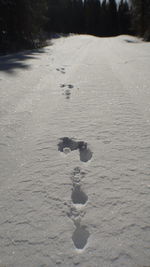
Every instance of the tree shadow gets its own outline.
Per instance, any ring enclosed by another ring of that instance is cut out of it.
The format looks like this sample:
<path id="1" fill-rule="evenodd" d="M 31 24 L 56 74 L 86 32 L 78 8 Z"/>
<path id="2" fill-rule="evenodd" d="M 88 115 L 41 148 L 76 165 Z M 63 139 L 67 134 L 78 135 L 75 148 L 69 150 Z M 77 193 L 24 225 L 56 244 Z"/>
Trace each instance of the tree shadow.
<path id="1" fill-rule="evenodd" d="M 29 60 L 34 59 L 38 59 L 38 57 L 37 56 L 42 53 L 46 53 L 45 52 L 43 48 L 41 49 L 36 49 L 23 52 L 16 53 L 3 56 L 0 57 L 0 71 L 5 72 L 9 74 L 14 74 L 17 69 L 29 69 L 31 66 L 28 61 Z"/>
<path id="2" fill-rule="evenodd" d="M 135 40 L 125 39 L 124 41 L 128 43 L 134 43 L 132 44 L 139 43 L 139 41 Z"/>
<path id="3" fill-rule="evenodd" d="M 71 35 L 71 33 L 52 33 L 47 37 L 50 39 L 58 39 L 64 37 L 70 37 Z"/>

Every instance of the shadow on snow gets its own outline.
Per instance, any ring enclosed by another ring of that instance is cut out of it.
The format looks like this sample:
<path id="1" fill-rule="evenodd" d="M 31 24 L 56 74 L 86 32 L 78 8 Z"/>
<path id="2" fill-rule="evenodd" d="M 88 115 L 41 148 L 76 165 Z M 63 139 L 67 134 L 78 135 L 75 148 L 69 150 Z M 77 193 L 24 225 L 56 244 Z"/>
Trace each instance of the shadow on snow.
<path id="1" fill-rule="evenodd" d="M 37 59 L 37 57 L 36 56 L 42 53 L 44 53 L 44 49 L 34 49 L 36 50 L 31 50 L 23 52 L 15 53 L 16 54 L 11 54 L 3 56 L 0 57 L 0 71 L 6 72 L 10 74 L 14 74 L 15 70 L 18 69 L 29 69 L 30 67 L 30 65 L 27 61 L 31 59 Z"/>

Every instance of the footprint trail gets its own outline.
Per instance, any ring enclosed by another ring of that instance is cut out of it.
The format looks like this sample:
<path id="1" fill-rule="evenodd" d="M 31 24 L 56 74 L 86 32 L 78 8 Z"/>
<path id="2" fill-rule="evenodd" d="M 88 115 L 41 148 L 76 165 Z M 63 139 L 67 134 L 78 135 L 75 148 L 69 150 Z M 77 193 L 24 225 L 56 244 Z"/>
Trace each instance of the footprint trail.
<path id="1" fill-rule="evenodd" d="M 72 184 L 71 203 L 68 205 L 69 209 L 68 213 L 67 211 L 67 216 L 72 220 L 76 228 L 74 232 L 73 231 L 72 240 L 74 245 L 76 249 L 82 251 L 85 247 L 87 244 L 90 234 L 87 228 L 87 226 L 81 224 L 81 220 L 84 216 L 86 212 L 84 210 L 85 205 L 87 204 L 88 198 L 87 194 L 83 191 L 81 185 L 82 179 L 85 175 L 85 171 L 83 173 L 79 167 L 75 167 L 72 174 L 71 178 Z M 92 151 L 88 148 L 88 144 L 86 142 L 82 141 L 77 141 L 68 137 L 62 137 L 59 142 L 57 146 L 58 146 L 58 151 L 62 152 L 66 154 L 70 153 L 71 151 L 78 150 L 79 152 L 80 157 L 80 161 L 85 162 L 89 161 L 92 157 Z M 63 87 L 66 85 L 62 85 Z"/>

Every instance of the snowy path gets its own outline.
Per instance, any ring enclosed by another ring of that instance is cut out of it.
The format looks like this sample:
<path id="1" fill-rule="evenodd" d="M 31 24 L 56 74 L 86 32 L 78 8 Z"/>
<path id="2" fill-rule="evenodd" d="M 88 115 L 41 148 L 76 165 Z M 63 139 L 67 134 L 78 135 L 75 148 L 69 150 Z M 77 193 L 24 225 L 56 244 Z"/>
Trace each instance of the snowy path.
<path id="1" fill-rule="evenodd" d="M 76 266 L 87 267 L 141 267 L 150 266 L 150 116 L 150 44 L 140 42 L 132 37 L 124 36 L 104 39 L 88 36 L 73 36 L 66 38 L 61 38 L 54 41 L 53 45 L 36 52 L 3 57 L 0 60 L 0 181 L 0 266 L 13 267 L 53 267 L 57 266 L 68 267 Z"/>

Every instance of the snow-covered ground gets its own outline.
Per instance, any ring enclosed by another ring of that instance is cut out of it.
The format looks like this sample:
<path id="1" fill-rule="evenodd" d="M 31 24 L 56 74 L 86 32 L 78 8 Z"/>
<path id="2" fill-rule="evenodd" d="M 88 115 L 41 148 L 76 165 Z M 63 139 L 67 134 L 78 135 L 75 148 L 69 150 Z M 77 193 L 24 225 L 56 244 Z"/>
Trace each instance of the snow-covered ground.
<path id="1" fill-rule="evenodd" d="M 38 51 L 27 52 L 1 57 L 0 62 L 0 210 L 0 266 L 13 267 L 53 267 L 57 266 L 68 267 L 78 266 L 85 267 L 137 267 L 150 266 L 150 45 L 130 36 L 123 36 L 112 38 L 99 38 L 83 35 L 58 39 L 54 40 L 52 45 Z"/>

